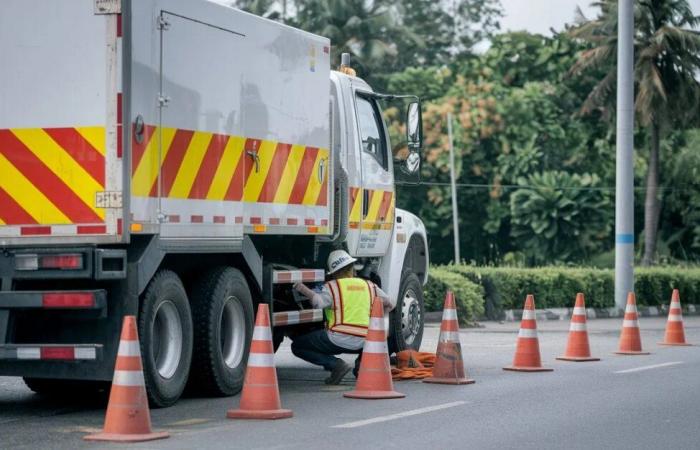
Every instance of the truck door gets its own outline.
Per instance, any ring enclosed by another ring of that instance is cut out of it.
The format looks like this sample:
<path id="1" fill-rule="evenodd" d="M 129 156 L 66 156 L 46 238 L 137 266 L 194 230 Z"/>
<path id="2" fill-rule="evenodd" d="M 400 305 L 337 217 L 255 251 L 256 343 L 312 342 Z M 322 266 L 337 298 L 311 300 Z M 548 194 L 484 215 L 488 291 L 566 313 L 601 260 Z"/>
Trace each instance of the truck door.
<path id="1" fill-rule="evenodd" d="M 390 142 L 378 103 L 369 93 L 358 90 L 355 93 L 355 104 L 360 158 L 361 162 L 361 177 L 362 181 L 360 197 L 361 204 L 360 237 L 356 252 L 356 256 L 380 256 L 385 254 L 391 238 L 394 221 L 395 193 L 391 166 L 392 162 L 389 156 Z"/>

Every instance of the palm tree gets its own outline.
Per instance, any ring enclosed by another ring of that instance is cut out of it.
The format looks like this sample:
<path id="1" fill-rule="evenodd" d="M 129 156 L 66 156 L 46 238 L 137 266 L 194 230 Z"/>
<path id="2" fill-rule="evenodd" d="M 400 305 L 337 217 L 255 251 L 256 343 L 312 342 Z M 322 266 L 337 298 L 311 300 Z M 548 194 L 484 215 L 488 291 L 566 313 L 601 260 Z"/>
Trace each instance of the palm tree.
<path id="1" fill-rule="evenodd" d="M 644 250 L 642 265 L 650 265 L 654 262 L 661 204 L 658 194 L 659 178 L 659 156 L 660 141 L 669 130 L 686 127 L 692 122 L 697 122 L 700 102 L 700 84 L 697 79 L 700 69 L 700 33 L 694 30 L 700 23 L 700 17 L 694 15 L 687 0 L 641 0 L 635 2 L 634 67 L 635 87 L 635 111 L 641 125 L 647 129 L 649 149 L 644 216 Z M 588 21 L 578 9 L 576 25 L 569 30 L 572 36 L 591 45 L 590 49 L 583 51 L 571 70 L 575 75 L 590 70 L 602 70 L 604 75 L 594 87 L 583 104 L 582 111 L 586 113 L 613 105 L 616 81 L 617 21 L 617 0 L 605 0 L 591 4 L 601 9 L 597 18 Z"/>

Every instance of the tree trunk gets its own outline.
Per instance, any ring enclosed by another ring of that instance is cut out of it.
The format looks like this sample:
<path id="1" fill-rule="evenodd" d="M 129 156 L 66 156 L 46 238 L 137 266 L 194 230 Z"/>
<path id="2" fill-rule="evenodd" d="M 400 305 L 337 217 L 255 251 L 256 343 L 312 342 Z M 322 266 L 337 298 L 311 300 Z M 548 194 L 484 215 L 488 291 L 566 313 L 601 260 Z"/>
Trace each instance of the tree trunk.
<path id="1" fill-rule="evenodd" d="M 645 220 L 644 231 L 644 252 L 642 262 L 642 266 L 650 266 L 655 262 L 656 248 L 660 210 L 660 201 L 658 197 L 658 185 L 660 134 L 659 124 L 652 122 L 650 129 L 650 153 L 648 166 L 644 215 Z"/>

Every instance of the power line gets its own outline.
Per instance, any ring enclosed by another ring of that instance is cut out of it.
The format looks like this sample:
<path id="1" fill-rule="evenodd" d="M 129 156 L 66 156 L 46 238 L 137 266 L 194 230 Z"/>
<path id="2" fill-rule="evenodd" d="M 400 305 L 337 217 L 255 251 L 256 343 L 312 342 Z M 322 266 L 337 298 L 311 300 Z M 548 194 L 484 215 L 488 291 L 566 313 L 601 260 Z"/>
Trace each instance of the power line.
<path id="1" fill-rule="evenodd" d="M 500 188 L 503 189 L 521 189 L 544 190 L 551 189 L 555 190 L 592 191 L 615 191 L 615 187 L 606 186 L 596 187 L 585 187 L 555 186 L 551 187 L 507 184 L 492 184 L 470 183 L 455 183 L 455 186 L 461 188 L 486 189 Z M 396 184 L 404 186 L 410 186 L 417 187 L 422 185 L 433 186 L 439 186 L 448 187 L 452 185 L 447 182 L 421 182 L 420 184 L 396 182 Z M 700 192 L 700 188 L 658 187 L 658 190 L 670 192 Z M 637 191 L 646 191 L 646 187 L 640 186 L 633 189 Z"/>

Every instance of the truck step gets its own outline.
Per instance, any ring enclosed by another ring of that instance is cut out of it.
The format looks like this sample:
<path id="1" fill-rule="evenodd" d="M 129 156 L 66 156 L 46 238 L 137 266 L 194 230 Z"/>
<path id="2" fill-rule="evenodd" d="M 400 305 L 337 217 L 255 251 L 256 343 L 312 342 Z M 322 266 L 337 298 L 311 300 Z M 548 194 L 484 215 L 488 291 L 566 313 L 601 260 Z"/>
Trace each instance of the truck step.
<path id="1" fill-rule="evenodd" d="M 101 359 L 103 346 L 100 344 L 9 344 L 5 345 L 0 345 L 0 360 L 34 360 L 75 361 L 87 360 L 90 361 Z"/>
<path id="2" fill-rule="evenodd" d="M 323 309 L 309 309 L 311 310 L 295 311 L 286 311 L 273 313 L 273 326 L 278 326 L 293 325 L 305 323 L 322 322 L 323 320 Z"/>
<path id="3" fill-rule="evenodd" d="M 273 271 L 272 280 L 273 284 L 287 284 L 303 282 L 325 282 L 325 272 L 321 269 L 299 269 L 297 270 L 291 270 Z"/>

